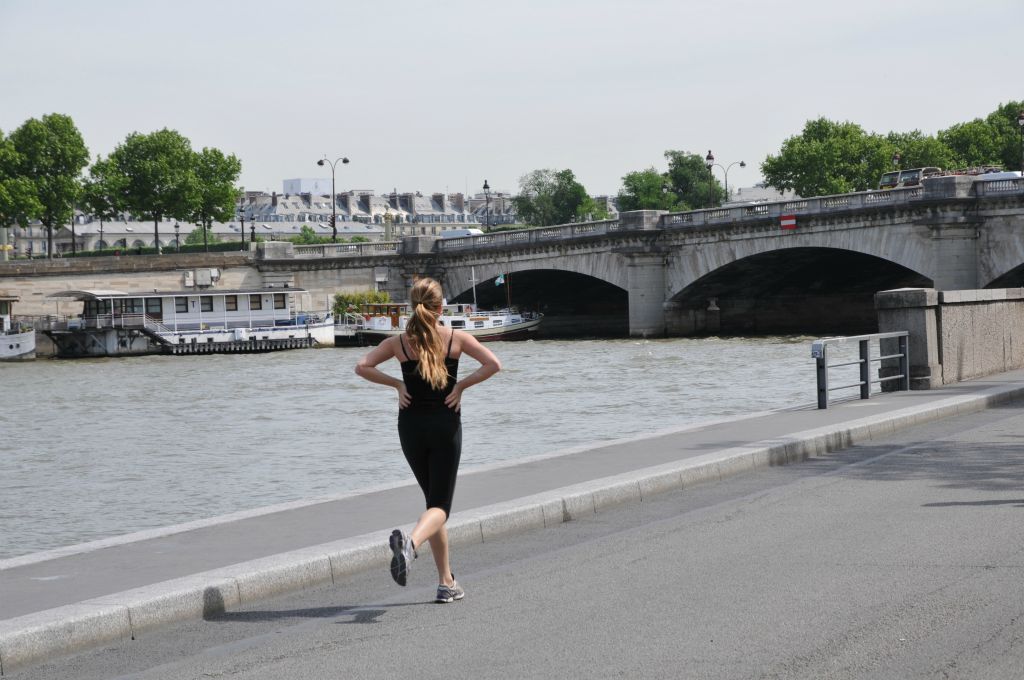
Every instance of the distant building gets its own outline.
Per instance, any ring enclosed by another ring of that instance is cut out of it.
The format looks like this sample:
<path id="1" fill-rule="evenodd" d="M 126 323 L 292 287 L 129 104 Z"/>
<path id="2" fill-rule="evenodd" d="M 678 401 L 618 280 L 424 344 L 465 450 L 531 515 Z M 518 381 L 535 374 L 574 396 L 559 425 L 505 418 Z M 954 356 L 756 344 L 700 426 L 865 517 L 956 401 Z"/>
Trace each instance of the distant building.
<path id="1" fill-rule="evenodd" d="M 800 199 L 801 198 L 792 191 L 780 191 L 772 187 L 768 187 L 763 182 L 750 187 L 742 187 L 738 188 L 733 192 L 731 198 L 722 206 L 725 207 L 757 203 L 783 201 Z"/>
<path id="2" fill-rule="evenodd" d="M 299 179 L 287 179 L 283 181 L 283 194 L 304 194 L 331 195 L 332 187 L 330 178 L 301 178 Z"/>
<path id="3" fill-rule="evenodd" d="M 411 235 L 436 235 L 448 225 L 469 223 L 476 224 L 475 216 L 467 210 L 462 193 L 448 194 L 436 193 L 426 196 L 418 192 L 378 194 L 368 190 L 347 190 L 336 193 L 333 212 L 337 217 L 339 231 L 348 223 L 385 226 L 389 219 L 393 227 L 393 238 Z M 329 191 L 325 194 L 285 194 L 253 192 L 247 193 L 239 212 L 239 218 L 264 224 L 289 223 L 314 225 L 324 223 L 329 226 L 332 215 L 331 195 Z"/>

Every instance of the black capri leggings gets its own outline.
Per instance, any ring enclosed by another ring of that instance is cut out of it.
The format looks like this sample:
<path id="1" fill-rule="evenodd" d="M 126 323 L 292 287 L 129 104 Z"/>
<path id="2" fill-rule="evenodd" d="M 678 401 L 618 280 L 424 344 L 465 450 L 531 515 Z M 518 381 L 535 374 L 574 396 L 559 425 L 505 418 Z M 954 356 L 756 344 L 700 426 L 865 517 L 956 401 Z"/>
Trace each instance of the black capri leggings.
<path id="1" fill-rule="evenodd" d="M 443 510 L 447 517 L 450 513 L 460 459 L 462 438 L 460 414 L 443 405 L 434 408 L 424 409 L 407 408 L 399 412 L 398 426 L 399 436 L 403 452 L 424 494 L 427 508 L 437 507 Z"/>

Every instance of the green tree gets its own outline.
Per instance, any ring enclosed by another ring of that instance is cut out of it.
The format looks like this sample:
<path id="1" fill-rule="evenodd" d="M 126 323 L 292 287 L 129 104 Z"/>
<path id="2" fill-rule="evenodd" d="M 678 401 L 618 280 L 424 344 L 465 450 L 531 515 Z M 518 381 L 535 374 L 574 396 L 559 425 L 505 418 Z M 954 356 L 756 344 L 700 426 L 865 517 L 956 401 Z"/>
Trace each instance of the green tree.
<path id="1" fill-rule="evenodd" d="M 201 195 L 198 176 L 195 169 L 195 157 L 188 139 L 177 132 L 166 128 L 149 134 L 132 133 L 109 156 L 110 185 L 118 190 L 112 204 L 138 217 L 154 221 L 154 241 L 159 241 L 158 224 L 165 217 L 182 220 L 192 219 L 197 213 Z"/>
<path id="2" fill-rule="evenodd" d="M 670 190 L 674 195 L 676 207 L 681 210 L 700 209 L 720 205 L 725 196 L 723 187 L 707 168 L 704 158 L 697 154 L 682 151 L 670 150 L 663 153 L 668 162 L 667 178 Z"/>
<path id="3" fill-rule="evenodd" d="M 390 302 L 390 295 L 385 291 L 381 291 L 365 290 L 352 293 L 343 293 L 339 292 L 335 294 L 333 304 L 333 312 L 336 317 L 340 317 L 346 313 L 356 313 L 363 304 L 373 303 L 378 304 Z"/>
<path id="4" fill-rule="evenodd" d="M 233 219 L 241 192 L 235 185 L 241 172 L 241 162 L 233 154 L 226 156 L 218 149 L 204 147 L 201 151 L 193 155 L 193 166 L 195 175 L 198 181 L 198 195 L 193 207 L 190 219 L 203 227 L 204 231 L 209 232 L 214 221 L 225 222 Z"/>
<path id="5" fill-rule="evenodd" d="M 899 153 L 900 157 L 899 164 L 900 168 L 937 167 L 948 169 L 954 166 L 955 162 L 953 154 L 949 147 L 934 136 L 924 134 L 917 130 L 907 133 L 889 132 L 885 138 L 892 148 L 892 153 Z"/>
<path id="6" fill-rule="evenodd" d="M 332 238 L 318 235 L 313 228 L 308 225 L 303 224 L 298 235 L 290 237 L 286 240 L 298 245 L 312 245 L 332 242 Z M 344 238 L 340 240 L 344 243 Z"/>
<path id="7" fill-rule="evenodd" d="M 804 197 L 862 191 L 876 187 L 880 176 L 892 168 L 892 157 L 895 147 L 882 136 L 865 132 L 860 126 L 850 122 L 837 122 L 822 118 L 807 122 L 801 134 L 785 140 L 778 155 L 769 155 L 760 167 L 767 185 L 782 190 L 793 190 Z"/>
<path id="8" fill-rule="evenodd" d="M 968 122 L 956 124 L 938 133 L 938 138 L 950 149 L 955 167 L 967 167 L 996 164 L 1000 164 L 1000 146 L 995 129 L 985 120 L 979 118 Z"/>
<path id="9" fill-rule="evenodd" d="M 1024 101 L 1009 101 L 996 109 L 983 119 L 979 118 L 966 122 L 956 124 L 938 133 L 938 138 L 949 147 L 953 155 L 956 167 L 971 167 L 989 165 L 1000 165 L 1008 169 L 1020 169 L 1022 164 L 1020 131 L 1017 119 L 1020 111 L 1024 109 Z"/>
<path id="10" fill-rule="evenodd" d="M 183 242 L 186 245 L 205 245 L 220 242 L 220 238 L 214 233 L 205 229 L 201 225 L 192 229 L 188 234 Z"/>
<path id="11" fill-rule="evenodd" d="M 84 181 L 82 198 L 86 209 L 100 221 L 101 229 L 104 221 L 111 221 L 117 218 L 120 213 L 119 207 L 115 204 L 116 198 L 119 194 L 117 187 L 113 183 L 117 177 L 111 172 L 111 163 L 107 160 L 97 157 L 89 172 L 89 177 Z"/>
<path id="12" fill-rule="evenodd" d="M 1017 117 L 1024 111 L 1024 100 L 1020 101 L 1010 101 L 1001 105 L 986 117 L 986 121 L 993 131 L 996 141 L 999 162 L 1007 169 L 1013 169 L 1024 170 L 1022 166 L 1022 145 L 1024 141 L 1021 136 L 1022 131 Z"/>
<path id="13" fill-rule="evenodd" d="M 546 226 L 584 220 L 603 219 L 607 217 L 607 210 L 598 205 L 587 193 L 583 185 L 577 181 L 573 172 L 569 169 L 558 171 L 547 169 L 538 169 L 520 178 L 520 194 L 512 199 L 517 213 L 525 223 L 536 226 Z"/>
<path id="14" fill-rule="evenodd" d="M 7 259 L 6 247 L 10 242 L 8 229 L 16 224 L 26 227 L 32 219 L 37 219 L 42 212 L 42 206 L 36 197 L 35 188 L 31 180 L 14 174 L 19 162 L 19 158 L 10 140 L 0 130 L 0 227 L 3 231 L 0 235 L 0 246 L 3 250 L 3 259 Z"/>
<path id="15" fill-rule="evenodd" d="M 631 172 L 622 177 L 623 185 L 618 194 L 619 209 L 623 211 L 638 210 L 662 210 L 673 211 L 677 210 L 678 198 L 671 190 L 671 185 L 666 175 L 652 167 L 645 170 Z"/>
<path id="16" fill-rule="evenodd" d="M 81 134 L 70 117 L 62 114 L 47 114 L 39 120 L 33 118 L 25 122 L 10 135 L 10 142 L 14 151 L 12 176 L 27 179 L 32 183 L 37 202 L 40 207 L 37 217 L 47 229 L 47 256 L 53 257 L 53 228 L 68 222 L 72 219 L 74 206 L 81 192 L 81 173 L 88 163 L 89 154 Z"/>

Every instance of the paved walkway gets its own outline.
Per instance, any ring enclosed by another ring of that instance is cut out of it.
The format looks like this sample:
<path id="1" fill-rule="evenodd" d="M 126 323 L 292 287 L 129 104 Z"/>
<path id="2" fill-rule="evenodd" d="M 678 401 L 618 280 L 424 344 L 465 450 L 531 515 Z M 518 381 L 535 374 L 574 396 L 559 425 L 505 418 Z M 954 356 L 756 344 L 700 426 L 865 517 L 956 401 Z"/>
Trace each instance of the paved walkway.
<path id="1" fill-rule="evenodd" d="M 59 654 L 113 640 L 130 638 L 134 633 L 170 622 L 216 613 L 275 594 L 329 582 L 351 573 L 387 563 L 386 536 L 394 526 L 408 526 L 422 508 L 419 490 L 406 485 L 319 502 L 301 503 L 17 558 L 0 562 L 0 663 L 5 671 Z M 758 467 L 795 461 L 936 419 L 977 410 L 1024 395 L 1024 371 L 1016 371 L 933 391 L 889 394 L 867 400 L 843 402 L 826 411 L 798 409 L 729 420 L 530 460 L 516 465 L 478 470 L 461 476 L 450 526 L 453 543 L 489 541 L 505 533 L 563 522 L 614 504 L 639 500 L 650 494 L 685 487 Z"/>

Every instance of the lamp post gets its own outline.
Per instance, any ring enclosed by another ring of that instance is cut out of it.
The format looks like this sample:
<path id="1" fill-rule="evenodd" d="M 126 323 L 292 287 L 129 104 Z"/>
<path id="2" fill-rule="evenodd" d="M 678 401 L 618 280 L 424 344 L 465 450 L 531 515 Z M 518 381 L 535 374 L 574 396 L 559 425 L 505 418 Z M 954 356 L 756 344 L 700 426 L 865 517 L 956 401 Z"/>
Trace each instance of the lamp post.
<path id="1" fill-rule="evenodd" d="M 713 176 L 712 169 L 714 165 L 714 157 L 710 148 L 705 160 L 705 165 L 709 173 L 709 189 L 708 208 L 713 207 L 714 202 L 713 195 Z"/>
<path id="2" fill-rule="evenodd" d="M 240 227 L 241 249 L 244 250 L 245 240 L 245 226 L 244 203 L 244 186 L 242 189 L 242 196 L 240 196 L 239 217 L 240 215 Z"/>
<path id="3" fill-rule="evenodd" d="M 715 163 L 715 158 L 708 149 L 708 155 L 705 159 L 705 165 L 708 166 L 708 172 L 712 172 L 712 180 L 716 174 L 711 170 L 716 166 L 722 170 L 722 174 L 725 175 L 725 200 L 727 201 L 732 197 L 729 193 L 729 171 L 735 164 L 741 168 L 745 168 L 747 164 L 743 161 L 734 161 L 725 167 L 720 163 Z M 714 181 L 712 184 L 712 192 L 714 195 Z"/>
<path id="4" fill-rule="evenodd" d="M 894 170 L 899 170 L 900 167 L 901 157 L 900 153 L 898 151 L 893 154 L 892 158 L 891 158 Z"/>
<path id="5" fill-rule="evenodd" d="M 332 242 L 337 242 L 336 209 L 335 174 L 336 165 L 339 161 L 343 164 L 348 164 L 350 160 L 346 157 L 341 157 L 332 162 L 328 160 L 326 154 L 323 158 L 317 161 L 317 165 L 323 167 L 325 164 L 331 166 L 332 176 L 332 191 L 331 195 L 332 203 L 332 215 L 331 219 L 332 233 Z"/>
<path id="6" fill-rule="evenodd" d="M 1021 135 L 1021 145 L 1022 163 L 1021 170 L 1024 177 L 1024 110 L 1020 110 L 1017 120 L 1019 127 Z"/>
<path id="7" fill-rule="evenodd" d="M 176 222 L 174 227 L 175 233 L 175 238 L 176 252 L 180 254 L 180 225 Z"/>
<path id="8" fill-rule="evenodd" d="M 734 161 L 723 168 L 720 163 L 713 163 L 712 166 L 717 166 L 722 169 L 723 174 L 725 174 L 725 200 L 727 201 L 732 197 L 729 193 L 729 170 L 732 166 L 737 165 L 741 168 L 746 168 L 746 163 L 742 161 Z M 714 162 L 714 157 L 711 158 Z"/>
<path id="9" fill-rule="evenodd" d="M 489 200 L 490 188 L 486 178 L 483 185 L 483 189 L 485 197 L 485 222 L 486 231 L 490 231 L 490 219 Z"/>

